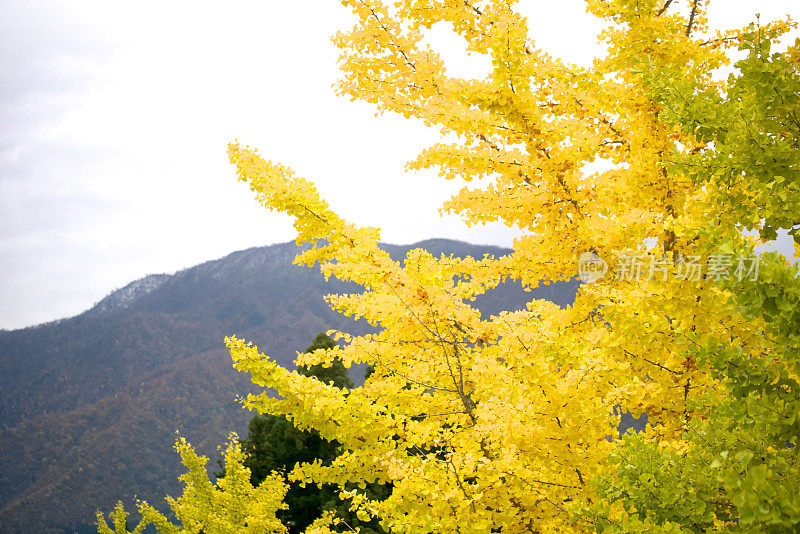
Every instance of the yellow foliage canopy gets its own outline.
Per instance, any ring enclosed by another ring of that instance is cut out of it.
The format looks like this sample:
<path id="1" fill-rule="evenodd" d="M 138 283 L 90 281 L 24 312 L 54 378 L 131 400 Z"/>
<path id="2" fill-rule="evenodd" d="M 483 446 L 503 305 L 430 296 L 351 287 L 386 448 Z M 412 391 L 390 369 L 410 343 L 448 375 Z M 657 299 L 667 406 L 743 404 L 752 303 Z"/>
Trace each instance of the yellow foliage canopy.
<path id="1" fill-rule="evenodd" d="M 623 254 L 646 254 L 645 275 L 657 257 L 668 270 L 683 268 L 679 259 L 713 254 L 752 255 L 752 243 L 741 237 L 739 228 L 759 225 L 730 204 L 731 195 L 754 199 L 756 211 L 762 183 L 742 178 L 721 188 L 720 173 L 701 176 L 684 164 L 689 157 L 710 157 L 721 145 L 698 128 L 687 127 L 670 101 L 683 88 L 721 103 L 733 89 L 713 73 L 730 62 L 729 48 L 758 39 L 775 40 L 793 27 L 789 21 L 715 34 L 708 32 L 707 1 L 588 0 L 588 10 L 609 23 L 601 37 L 608 51 L 589 70 L 566 64 L 537 48 L 512 1 L 342 0 L 358 16 L 355 28 L 333 39 L 342 52 L 340 94 L 374 103 L 379 109 L 419 119 L 459 142 L 432 146 L 408 165 L 413 169 L 438 168 L 444 178 L 471 182 L 444 206 L 473 223 L 499 220 L 524 231 L 508 256 L 477 258 L 434 257 L 422 250 L 411 251 L 401 266 L 378 246 L 378 229 L 354 227 L 332 211 L 310 182 L 238 143 L 229 145 L 230 160 L 264 206 L 294 217 L 299 242 L 314 245 L 295 261 L 319 266 L 324 274 L 363 285 L 363 294 L 328 296 L 332 308 L 380 327 L 377 334 L 355 337 L 337 331 L 342 347 L 300 356 L 297 363 L 308 365 L 340 358 L 345 364 L 368 363 L 376 369 L 363 386 L 347 392 L 284 369 L 235 336 L 226 340 L 237 369 L 252 373 L 254 383 L 275 389 L 281 396 L 251 395 L 243 404 L 264 413 L 287 415 L 300 429 L 312 428 L 343 446 L 333 465 L 297 465 L 289 479 L 338 485 L 361 517 L 378 517 L 390 532 L 579 532 L 604 527 L 626 531 L 677 527 L 681 521 L 718 528 L 734 525 L 738 517 L 713 506 L 741 506 L 712 488 L 691 521 L 673 513 L 640 511 L 622 497 L 616 499 L 597 482 L 615 476 L 617 408 L 651 417 L 640 448 L 677 465 L 702 448 L 695 439 L 717 405 L 731 398 L 729 379 L 713 361 L 718 347 L 732 348 L 743 357 L 770 355 L 770 369 L 789 380 L 797 378 L 796 359 L 783 358 L 791 344 L 768 326 L 769 320 L 734 305 L 732 287 L 703 276 L 695 280 L 627 279 L 611 275 L 581 288 L 573 306 L 563 309 L 544 301 L 531 301 L 526 309 L 483 318 L 468 302 L 510 277 L 531 286 L 575 277 L 578 255 L 591 250 L 618 271 Z M 424 43 L 424 33 L 437 23 L 448 23 L 474 53 L 488 55 L 493 69 L 484 80 L 448 77 L 444 60 Z M 390 497 L 371 502 L 358 488 L 373 482 L 393 484 Z M 678 495 L 681 481 L 662 482 Z M 665 80 L 684 83 L 671 92 Z M 796 128 L 785 137 L 797 141 Z"/>

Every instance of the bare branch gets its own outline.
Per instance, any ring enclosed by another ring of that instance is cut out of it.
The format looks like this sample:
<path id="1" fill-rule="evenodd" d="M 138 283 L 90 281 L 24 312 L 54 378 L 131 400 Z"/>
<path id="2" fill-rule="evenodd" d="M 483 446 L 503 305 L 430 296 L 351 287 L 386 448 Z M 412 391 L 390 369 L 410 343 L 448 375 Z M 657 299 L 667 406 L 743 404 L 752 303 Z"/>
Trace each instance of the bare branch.
<path id="1" fill-rule="evenodd" d="M 700 43 L 700 47 L 701 46 L 715 45 L 732 41 L 740 41 L 742 38 L 742 36 L 737 35 L 735 36 L 731 36 L 708 40 Z"/>
<path id="2" fill-rule="evenodd" d="M 418 416 L 420 419 L 424 419 L 432 417 L 438 417 L 454 415 L 469 415 L 465 410 L 458 410 L 456 411 L 439 413 L 431 414 L 422 414 Z"/>
<path id="3" fill-rule="evenodd" d="M 686 37 L 689 37 L 690 35 L 700 0 L 693 0 L 690 15 L 685 34 Z"/>
<path id="4" fill-rule="evenodd" d="M 664 6 L 658 11 L 657 16 L 661 16 L 669 7 L 673 0 L 667 0 Z"/>
<path id="5" fill-rule="evenodd" d="M 652 365 L 674 374 L 679 375 L 684 374 L 664 366 L 656 362 L 649 360 L 643 356 L 634 354 L 624 349 L 625 354 L 633 358 L 638 358 Z"/>
<path id="6" fill-rule="evenodd" d="M 539 484 L 543 485 L 560 487 L 565 488 L 580 489 L 580 487 L 578 486 L 563 484 L 533 479 L 528 480 L 520 477 L 516 477 L 524 483 L 531 487 L 535 484 Z"/>
<path id="7" fill-rule="evenodd" d="M 476 13 L 477 15 L 482 16 L 483 12 L 477 7 L 473 5 L 468 1 L 464 1 L 464 5 Z"/>

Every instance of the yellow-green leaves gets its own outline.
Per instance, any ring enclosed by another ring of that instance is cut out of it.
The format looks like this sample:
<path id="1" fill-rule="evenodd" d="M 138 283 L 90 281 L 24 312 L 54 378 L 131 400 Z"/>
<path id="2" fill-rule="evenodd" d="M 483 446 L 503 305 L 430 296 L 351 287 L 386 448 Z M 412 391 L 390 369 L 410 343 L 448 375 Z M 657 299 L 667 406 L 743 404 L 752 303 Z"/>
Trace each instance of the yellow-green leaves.
<path id="1" fill-rule="evenodd" d="M 179 478 L 185 484 L 182 496 L 176 499 L 168 497 L 167 501 L 179 524 L 174 524 L 155 508 L 146 502 L 140 501 L 136 505 L 142 520 L 133 532 L 137 534 L 150 524 L 163 534 L 228 534 L 232 532 L 252 534 L 282 534 L 288 531 L 276 516 L 276 512 L 286 506 L 283 502 L 287 487 L 279 474 L 272 475 L 257 487 L 251 486 L 249 469 L 243 466 L 244 453 L 240 449 L 236 435 L 232 434 L 223 452 L 225 476 L 216 485 L 210 481 L 206 469 L 207 458 L 197 454 L 184 438 L 178 438 L 175 447 L 188 471 Z M 126 515 L 122 503 L 118 503 L 113 514 L 115 530 L 110 530 L 102 515 L 98 511 L 98 526 L 100 534 L 118 534 L 127 533 Z"/>

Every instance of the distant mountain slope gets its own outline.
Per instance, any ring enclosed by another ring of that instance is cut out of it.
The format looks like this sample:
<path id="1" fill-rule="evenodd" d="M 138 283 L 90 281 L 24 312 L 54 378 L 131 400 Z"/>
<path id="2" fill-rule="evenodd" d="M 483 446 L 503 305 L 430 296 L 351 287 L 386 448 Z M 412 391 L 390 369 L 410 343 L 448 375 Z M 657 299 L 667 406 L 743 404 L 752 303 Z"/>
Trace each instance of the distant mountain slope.
<path id="1" fill-rule="evenodd" d="M 251 387 L 247 376 L 234 371 L 223 345 L 223 337 L 234 333 L 252 341 L 281 364 L 292 368 L 296 350 L 304 348 L 319 330 L 335 328 L 355 333 L 367 332 L 368 326 L 332 312 L 321 298 L 327 293 L 353 292 L 356 287 L 337 281 L 325 282 L 318 270 L 291 265 L 298 247 L 290 243 L 241 251 L 170 275 L 149 275 L 109 295 L 84 314 L 44 325 L 0 333 L 0 533 L 61 532 L 93 522 L 94 509 L 110 510 L 118 497 L 130 501 L 134 494 L 158 505 L 163 494 L 177 494 L 179 461 L 172 449 L 176 428 L 212 459 L 229 431 L 243 431 L 249 416 L 233 399 Z M 524 306 L 531 298 L 547 298 L 563 306 L 574 301 L 575 282 L 550 285 L 528 294 L 511 282 L 476 301 L 484 315 Z M 431 240 L 413 246 L 385 246 L 396 260 L 418 245 L 437 256 L 443 253 L 461 257 L 506 254 L 508 250 L 444 240 Z"/>
<path id="2" fill-rule="evenodd" d="M 157 289 L 165 282 L 173 277 L 166 274 L 153 274 L 132 282 L 123 288 L 113 292 L 103 299 L 96 305 L 91 310 L 98 313 L 117 311 L 125 308 L 145 295 L 151 293 Z"/>

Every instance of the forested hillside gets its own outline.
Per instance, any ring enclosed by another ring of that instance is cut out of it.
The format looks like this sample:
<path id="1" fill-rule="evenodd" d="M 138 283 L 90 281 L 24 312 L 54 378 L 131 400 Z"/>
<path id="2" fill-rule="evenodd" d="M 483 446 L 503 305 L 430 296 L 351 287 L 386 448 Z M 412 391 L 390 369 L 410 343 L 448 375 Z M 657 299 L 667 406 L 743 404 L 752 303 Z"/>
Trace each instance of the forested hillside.
<path id="1" fill-rule="evenodd" d="M 295 356 L 318 331 L 335 328 L 361 334 L 370 328 L 331 311 L 322 299 L 323 294 L 354 291 L 354 287 L 332 280 L 327 284 L 317 270 L 291 265 L 298 247 L 290 243 L 241 251 L 170 275 L 150 275 L 113 293 L 78 317 L 0 334 L 0 533 L 69 531 L 91 524 L 96 509 L 109 510 L 119 497 L 130 501 L 134 495 L 158 505 L 163 494 L 177 494 L 180 462 L 172 447 L 176 429 L 206 455 L 217 457 L 216 448 L 232 430 L 242 433 L 250 416 L 234 399 L 252 387 L 248 376 L 235 372 L 222 342 L 225 336 L 235 333 L 255 342 L 261 350 L 290 368 Z M 576 283 L 565 283 L 539 288 L 532 295 L 511 282 L 480 298 L 478 305 L 484 315 L 521 307 L 533 297 L 546 298 L 563 306 L 573 301 Z M 505 254 L 503 249 L 444 240 L 431 240 L 418 244 L 436 256 L 442 253 L 476 257 Z M 387 246 L 394 258 L 401 259 L 412 246 Z M 362 382 L 362 370 L 352 372 L 355 383 Z"/>

